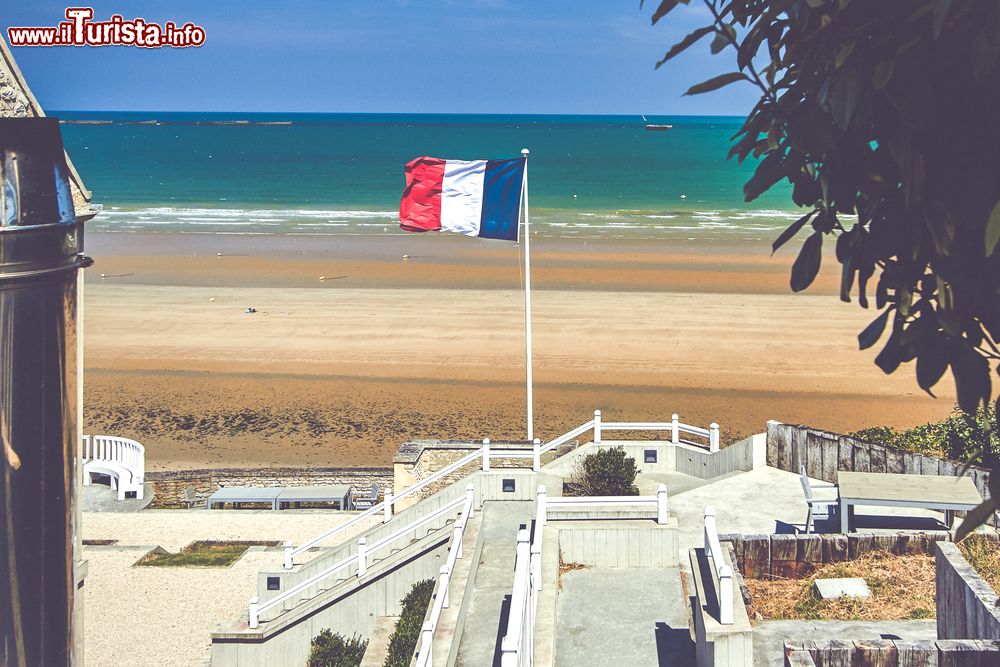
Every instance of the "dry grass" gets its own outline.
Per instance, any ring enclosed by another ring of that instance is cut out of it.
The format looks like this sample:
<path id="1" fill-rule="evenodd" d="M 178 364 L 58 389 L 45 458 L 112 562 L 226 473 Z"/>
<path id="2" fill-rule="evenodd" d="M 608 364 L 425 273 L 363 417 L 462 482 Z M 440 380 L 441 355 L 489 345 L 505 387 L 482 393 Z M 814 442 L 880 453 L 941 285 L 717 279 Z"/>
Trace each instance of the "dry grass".
<path id="1" fill-rule="evenodd" d="M 983 535 L 973 534 L 958 545 L 964 557 L 990 585 L 994 591 L 1000 591 L 1000 550 L 995 539 L 990 539 Z"/>
<path id="2" fill-rule="evenodd" d="M 241 558 L 250 546 L 276 546 L 278 542 L 268 541 L 215 541 L 203 540 L 194 542 L 184 547 L 179 553 L 165 553 L 151 552 L 137 562 L 136 566 L 187 567 L 227 567 Z"/>
<path id="3" fill-rule="evenodd" d="M 564 562 L 560 555 L 558 583 L 558 590 L 562 591 L 562 578 L 565 573 L 589 568 L 589 566 L 579 563 L 568 563 Z"/>
<path id="4" fill-rule="evenodd" d="M 933 557 L 929 555 L 915 555 L 897 556 L 885 551 L 875 551 L 852 561 L 824 565 L 808 578 L 791 580 L 777 579 L 772 580 L 746 579 L 752 598 L 750 613 L 752 619 L 827 620 L 877 620 L 926 619 L 935 617 L 935 570 Z M 860 577 L 865 579 L 871 592 L 869 599 L 850 599 L 820 600 L 813 590 L 813 581 L 820 578 L 841 578 Z"/>

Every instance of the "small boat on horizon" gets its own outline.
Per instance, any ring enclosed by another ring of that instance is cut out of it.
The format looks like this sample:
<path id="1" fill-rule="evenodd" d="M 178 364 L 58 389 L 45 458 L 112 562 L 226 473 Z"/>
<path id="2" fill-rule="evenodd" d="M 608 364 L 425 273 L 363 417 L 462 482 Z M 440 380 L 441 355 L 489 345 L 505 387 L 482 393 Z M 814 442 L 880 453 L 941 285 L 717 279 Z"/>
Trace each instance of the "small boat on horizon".
<path id="1" fill-rule="evenodd" d="M 661 124 L 649 123 L 645 116 L 646 115 L 641 115 L 646 130 L 651 131 L 665 131 L 671 129 L 673 125 L 667 124 Z"/>

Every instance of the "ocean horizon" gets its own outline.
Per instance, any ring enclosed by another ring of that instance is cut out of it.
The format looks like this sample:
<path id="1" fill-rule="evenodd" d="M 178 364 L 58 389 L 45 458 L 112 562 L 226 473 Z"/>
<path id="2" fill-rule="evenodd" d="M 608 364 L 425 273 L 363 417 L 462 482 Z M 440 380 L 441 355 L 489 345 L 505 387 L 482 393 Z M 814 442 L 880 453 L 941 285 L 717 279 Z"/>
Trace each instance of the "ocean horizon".
<path id="1" fill-rule="evenodd" d="M 422 155 L 463 159 L 514 157 L 529 147 L 529 188 L 532 224 L 538 232 L 561 237 L 661 237 L 696 239 L 759 239 L 772 237 L 797 216 L 785 183 L 748 204 L 743 201 L 742 187 L 756 164 L 726 160 L 730 137 L 738 131 L 744 118 L 720 116 L 648 116 L 650 122 L 673 124 L 669 131 L 647 131 L 639 115 L 567 115 L 173 112 L 99 112 L 59 111 L 66 147 L 85 182 L 105 209 L 88 227 L 107 232 L 322 235 L 398 233 L 398 201 L 403 188 L 405 162 Z"/>

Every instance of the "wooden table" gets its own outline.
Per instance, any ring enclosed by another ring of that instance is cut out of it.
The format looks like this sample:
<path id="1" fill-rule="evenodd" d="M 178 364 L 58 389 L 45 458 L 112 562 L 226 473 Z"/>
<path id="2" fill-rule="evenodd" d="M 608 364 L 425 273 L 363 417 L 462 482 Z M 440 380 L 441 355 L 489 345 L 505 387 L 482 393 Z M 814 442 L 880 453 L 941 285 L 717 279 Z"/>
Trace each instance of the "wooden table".
<path id="1" fill-rule="evenodd" d="M 980 504 L 982 499 L 970 477 L 851 472 L 839 471 L 838 484 L 841 530 L 842 534 L 849 532 L 849 515 L 855 505 L 909 507 L 944 511 L 946 524 L 950 530 L 953 511 L 968 511 Z"/>
<path id="2" fill-rule="evenodd" d="M 222 487 L 212 494 L 206 501 L 206 508 L 211 509 L 215 504 L 224 505 L 228 503 L 236 504 L 243 503 L 257 503 L 270 504 L 272 509 L 278 509 L 277 497 L 285 489 L 278 487 L 263 488 L 257 487 Z"/>

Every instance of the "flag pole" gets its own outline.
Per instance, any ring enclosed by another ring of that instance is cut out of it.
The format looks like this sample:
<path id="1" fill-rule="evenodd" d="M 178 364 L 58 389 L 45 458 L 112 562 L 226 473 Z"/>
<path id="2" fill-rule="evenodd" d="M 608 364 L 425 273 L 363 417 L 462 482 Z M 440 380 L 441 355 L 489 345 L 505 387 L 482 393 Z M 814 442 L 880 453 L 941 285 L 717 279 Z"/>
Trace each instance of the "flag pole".
<path id="1" fill-rule="evenodd" d="M 523 199 L 524 230 L 525 236 L 524 246 L 525 276 L 525 330 L 527 421 L 527 439 L 533 442 L 533 415 L 532 338 L 531 313 L 530 237 L 529 222 L 528 187 L 528 160 L 529 150 L 525 148 L 520 152 L 525 160 L 522 185 Z"/>

